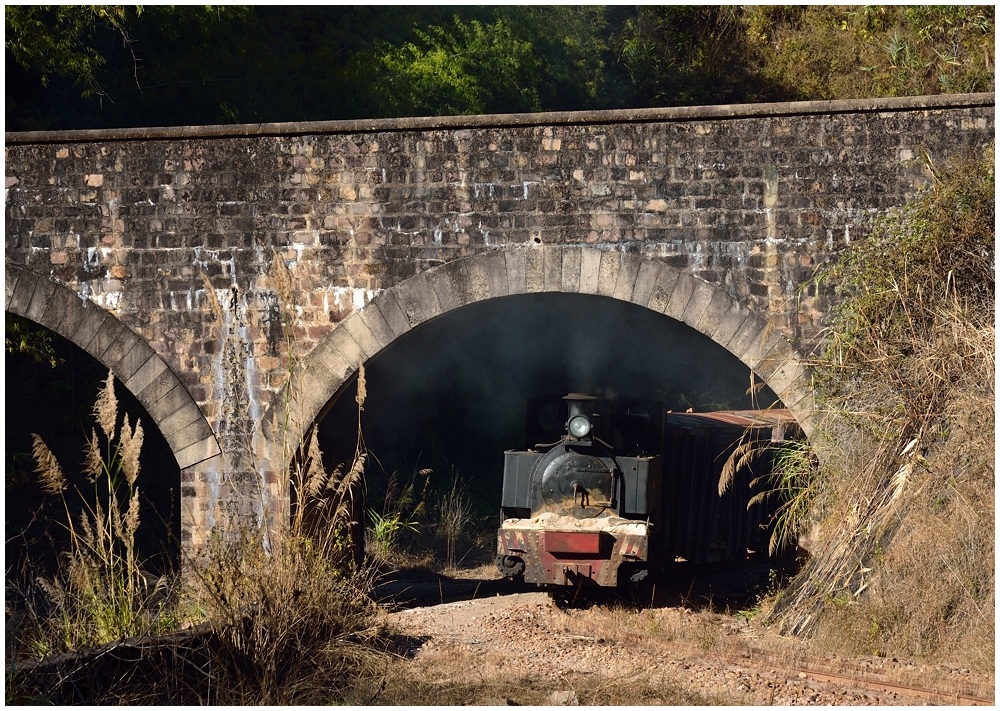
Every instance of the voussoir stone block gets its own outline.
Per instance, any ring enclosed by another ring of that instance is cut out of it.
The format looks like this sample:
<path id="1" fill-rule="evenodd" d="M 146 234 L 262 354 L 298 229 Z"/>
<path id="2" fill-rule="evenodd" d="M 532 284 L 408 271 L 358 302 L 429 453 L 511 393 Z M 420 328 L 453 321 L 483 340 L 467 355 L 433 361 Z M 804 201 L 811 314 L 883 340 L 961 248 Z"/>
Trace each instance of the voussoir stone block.
<path id="1" fill-rule="evenodd" d="M 377 354 L 381 349 L 381 345 L 375 337 L 365 321 L 357 311 L 337 326 L 337 329 L 345 329 L 366 359 L 370 358 Z"/>
<path id="2" fill-rule="evenodd" d="M 542 247 L 530 247 L 523 250 L 525 261 L 525 293 L 536 293 L 545 291 L 546 278 L 545 267 L 545 256 L 546 248 Z"/>
<path id="3" fill-rule="evenodd" d="M 527 280 L 526 249 L 513 249 L 504 253 L 506 265 L 508 293 L 512 295 L 527 293 Z"/>
<path id="4" fill-rule="evenodd" d="M 600 269 L 602 252 L 595 249 L 584 249 L 581 254 L 581 268 L 579 288 L 579 293 L 590 294 L 597 294 L 600 283 Z"/>
<path id="5" fill-rule="evenodd" d="M 561 277 L 561 291 L 565 293 L 580 293 L 580 282 L 582 270 L 582 252 L 579 250 L 563 250 L 562 254 Z"/>
<path id="6" fill-rule="evenodd" d="M 613 295 L 621 265 L 621 256 L 619 252 L 607 250 L 601 252 L 601 257 L 598 273 L 597 295 L 609 297 Z"/>
<path id="7" fill-rule="evenodd" d="M 612 295 L 617 300 L 628 302 L 632 301 L 633 292 L 642 262 L 638 257 L 622 254 L 620 266 Z"/>
<path id="8" fill-rule="evenodd" d="M 377 308 L 381 316 L 396 338 L 410 330 L 411 325 L 400 305 L 394 288 L 381 293 L 367 308 Z"/>

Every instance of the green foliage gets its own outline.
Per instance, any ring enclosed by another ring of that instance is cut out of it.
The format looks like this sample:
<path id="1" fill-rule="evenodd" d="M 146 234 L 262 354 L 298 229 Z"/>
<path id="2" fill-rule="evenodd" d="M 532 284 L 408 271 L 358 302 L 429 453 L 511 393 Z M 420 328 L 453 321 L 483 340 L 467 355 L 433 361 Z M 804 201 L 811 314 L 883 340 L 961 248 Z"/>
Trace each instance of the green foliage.
<path id="1" fill-rule="evenodd" d="M 491 557 L 495 538 L 495 520 L 491 514 L 484 529 L 485 516 L 474 507 L 475 497 L 469 491 L 469 482 L 460 477 L 457 468 L 452 466 L 450 479 L 434 482 L 433 470 L 425 468 L 415 472 L 405 486 L 395 472 L 389 476 L 380 512 L 374 509 L 368 511 L 369 526 L 366 531 L 366 550 L 376 564 L 403 567 L 427 566 L 453 568 L 467 558 L 470 552 L 487 552 Z M 460 543 L 467 552 L 458 557 Z M 368 481 L 370 486 L 377 477 L 370 476 Z"/>
<path id="2" fill-rule="evenodd" d="M 392 562 L 400 552 L 400 537 L 403 532 L 418 533 L 425 522 L 428 513 L 427 500 L 431 490 L 429 477 L 431 469 L 423 469 L 413 475 L 409 482 L 400 488 L 399 477 L 394 473 L 389 477 L 381 513 L 371 509 L 367 512 L 372 523 L 368 530 L 367 550 L 380 562 Z"/>
<path id="3" fill-rule="evenodd" d="M 106 49 L 98 49 L 99 44 L 107 48 L 106 37 L 100 37 L 102 30 L 107 30 L 127 48 L 131 41 L 127 26 L 142 13 L 141 7 L 88 5 L 37 6 L 33 5 L 5 5 L 5 49 L 19 65 L 37 74 L 43 87 L 47 87 L 53 77 L 66 77 L 82 88 L 82 96 L 105 95 L 98 77 L 100 71 L 107 65 Z"/>
<path id="4" fill-rule="evenodd" d="M 505 8 L 490 21 L 464 20 L 456 14 L 449 26 L 431 25 L 425 30 L 414 28 L 415 39 L 396 46 L 386 42 L 377 42 L 376 61 L 379 65 L 380 99 L 383 114 L 392 116 L 529 112 L 573 106 L 583 108 L 598 95 L 602 84 L 602 61 L 603 43 L 596 31 L 604 25 L 600 12 L 595 9 L 552 7 Z"/>
<path id="5" fill-rule="evenodd" d="M 404 530 L 419 531 L 419 522 L 402 520 L 400 512 L 389 512 L 384 515 L 370 509 L 369 513 L 372 523 L 370 531 L 371 535 L 370 545 L 373 549 L 372 551 L 377 557 L 387 560 L 397 552 L 397 543 L 400 532 Z"/>
<path id="6" fill-rule="evenodd" d="M 770 472 L 751 484 L 751 486 L 764 486 L 764 491 L 755 495 L 747 506 L 752 506 L 774 497 L 781 502 L 775 512 L 772 521 L 773 530 L 769 544 L 769 554 L 773 555 L 777 552 L 793 547 L 808 524 L 818 482 L 818 464 L 810 444 L 805 439 L 786 443 L 772 448 L 772 466 Z"/>
<path id="7" fill-rule="evenodd" d="M 749 482 L 749 489 L 756 492 L 748 502 L 748 508 L 773 500 L 779 502 L 769 522 L 772 531 L 769 543 L 769 554 L 773 555 L 795 545 L 808 523 L 819 480 L 817 459 L 810 443 L 805 439 L 773 442 L 769 439 L 756 439 L 753 430 L 748 430 L 724 463 L 721 471 L 718 490 L 720 495 L 731 486 L 739 471 L 745 468 L 760 473 Z"/>
<path id="8" fill-rule="evenodd" d="M 55 368 L 63 361 L 56 352 L 52 341 L 51 332 L 43 328 L 33 327 L 31 323 L 24 319 L 8 312 L 5 317 L 5 348 L 7 353 L 22 353 L 31 357 L 35 362 L 47 365 L 51 368 Z"/>
<path id="9" fill-rule="evenodd" d="M 714 6 L 670 6 L 639 6 L 635 17 L 627 19 L 615 38 L 619 62 L 628 79 L 622 88 L 630 94 L 629 105 L 651 106 L 735 103 L 788 98 L 788 93 L 780 87 L 768 83 L 766 78 L 757 76 L 756 67 L 761 60 L 746 39 L 744 11 L 738 7 Z"/>
<path id="10" fill-rule="evenodd" d="M 383 46 L 378 58 L 384 68 L 386 113 L 390 115 L 453 114 L 484 113 L 491 101 L 510 106 L 513 111 L 538 110 L 538 97 L 519 80 L 531 63 L 530 45 L 515 38 L 502 20 L 486 25 L 476 20 L 466 23 L 456 16 L 450 29 L 433 25 L 428 31 L 414 30 L 419 44 L 408 42 L 399 47 Z"/>

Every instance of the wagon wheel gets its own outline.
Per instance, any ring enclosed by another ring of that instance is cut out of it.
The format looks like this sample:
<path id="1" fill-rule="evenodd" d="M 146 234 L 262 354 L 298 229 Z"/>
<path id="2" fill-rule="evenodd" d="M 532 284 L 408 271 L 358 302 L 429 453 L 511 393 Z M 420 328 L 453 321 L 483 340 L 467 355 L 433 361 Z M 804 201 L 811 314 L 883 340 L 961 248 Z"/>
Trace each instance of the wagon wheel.
<path id="1" fill-rule="evenodd" d="M 572 585 L 552 587 L 548 590 L 550 598 L 557 607 L 562 610 L 587 607 L 593 602 L 587 590 L 583 585 L 581 580 Z"/>

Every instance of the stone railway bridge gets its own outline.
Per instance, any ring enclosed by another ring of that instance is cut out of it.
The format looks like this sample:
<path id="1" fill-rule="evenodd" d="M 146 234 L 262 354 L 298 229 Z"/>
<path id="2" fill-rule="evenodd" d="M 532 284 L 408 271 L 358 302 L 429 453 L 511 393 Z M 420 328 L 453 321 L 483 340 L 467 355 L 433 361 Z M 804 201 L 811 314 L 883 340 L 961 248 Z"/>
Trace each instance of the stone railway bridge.
<path id="1" fill-rule="evenodd" d="M 548 114 L 6 134 L 5 308 L 65 336 L 110 369 L 139 400 L 169 444 L 182 474 L 182 546 L 196 550 L 212 530 L 256 523 L 288 506 L 288 462 L 311 427 L 363 364 L 413 328 L 469 304 L 510 295 L 549 291 L 601 295 L 665 314 L 690 326 L 736 356 L 776 393 L 809 433 L 813 427 L 813 397 L 804 358 L 821 337 L 824 315 L 835 295 L 809 287 L 810 276 L 850 242 L 863 236 L 876 216 L 929 186 L 928 163 L 980 152 L 994 140 L 994 95 L 987 95 Z"/>

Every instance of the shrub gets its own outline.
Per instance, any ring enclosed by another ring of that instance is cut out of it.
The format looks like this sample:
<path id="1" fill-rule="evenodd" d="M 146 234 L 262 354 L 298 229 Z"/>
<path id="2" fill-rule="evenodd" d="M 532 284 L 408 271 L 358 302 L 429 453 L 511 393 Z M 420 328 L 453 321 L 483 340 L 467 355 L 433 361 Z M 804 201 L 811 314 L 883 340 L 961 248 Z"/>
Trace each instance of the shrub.
<path id="1" fill-rule="evenodd" d="M 326 471 L 314 428 L 303 454 L 294 464 L 291 478 L 294 507 L 288 523 L 265 530 L 245 530 L 236 542 L 216 538 L 193 567 L 190 594 L 213 632 L 211 703 L 258 704 L 327 703 L 334 700 L 383 658 L 376 648 L 380 637 L 375 605 L 369 597 L 372 579 L 370 570 L 360 566 L 355 548 L 358 503 L 356 496 L 367 456 L 360 443 L 351 467 Z M 358 396 L 359 412 L 364 398 Z"/>

